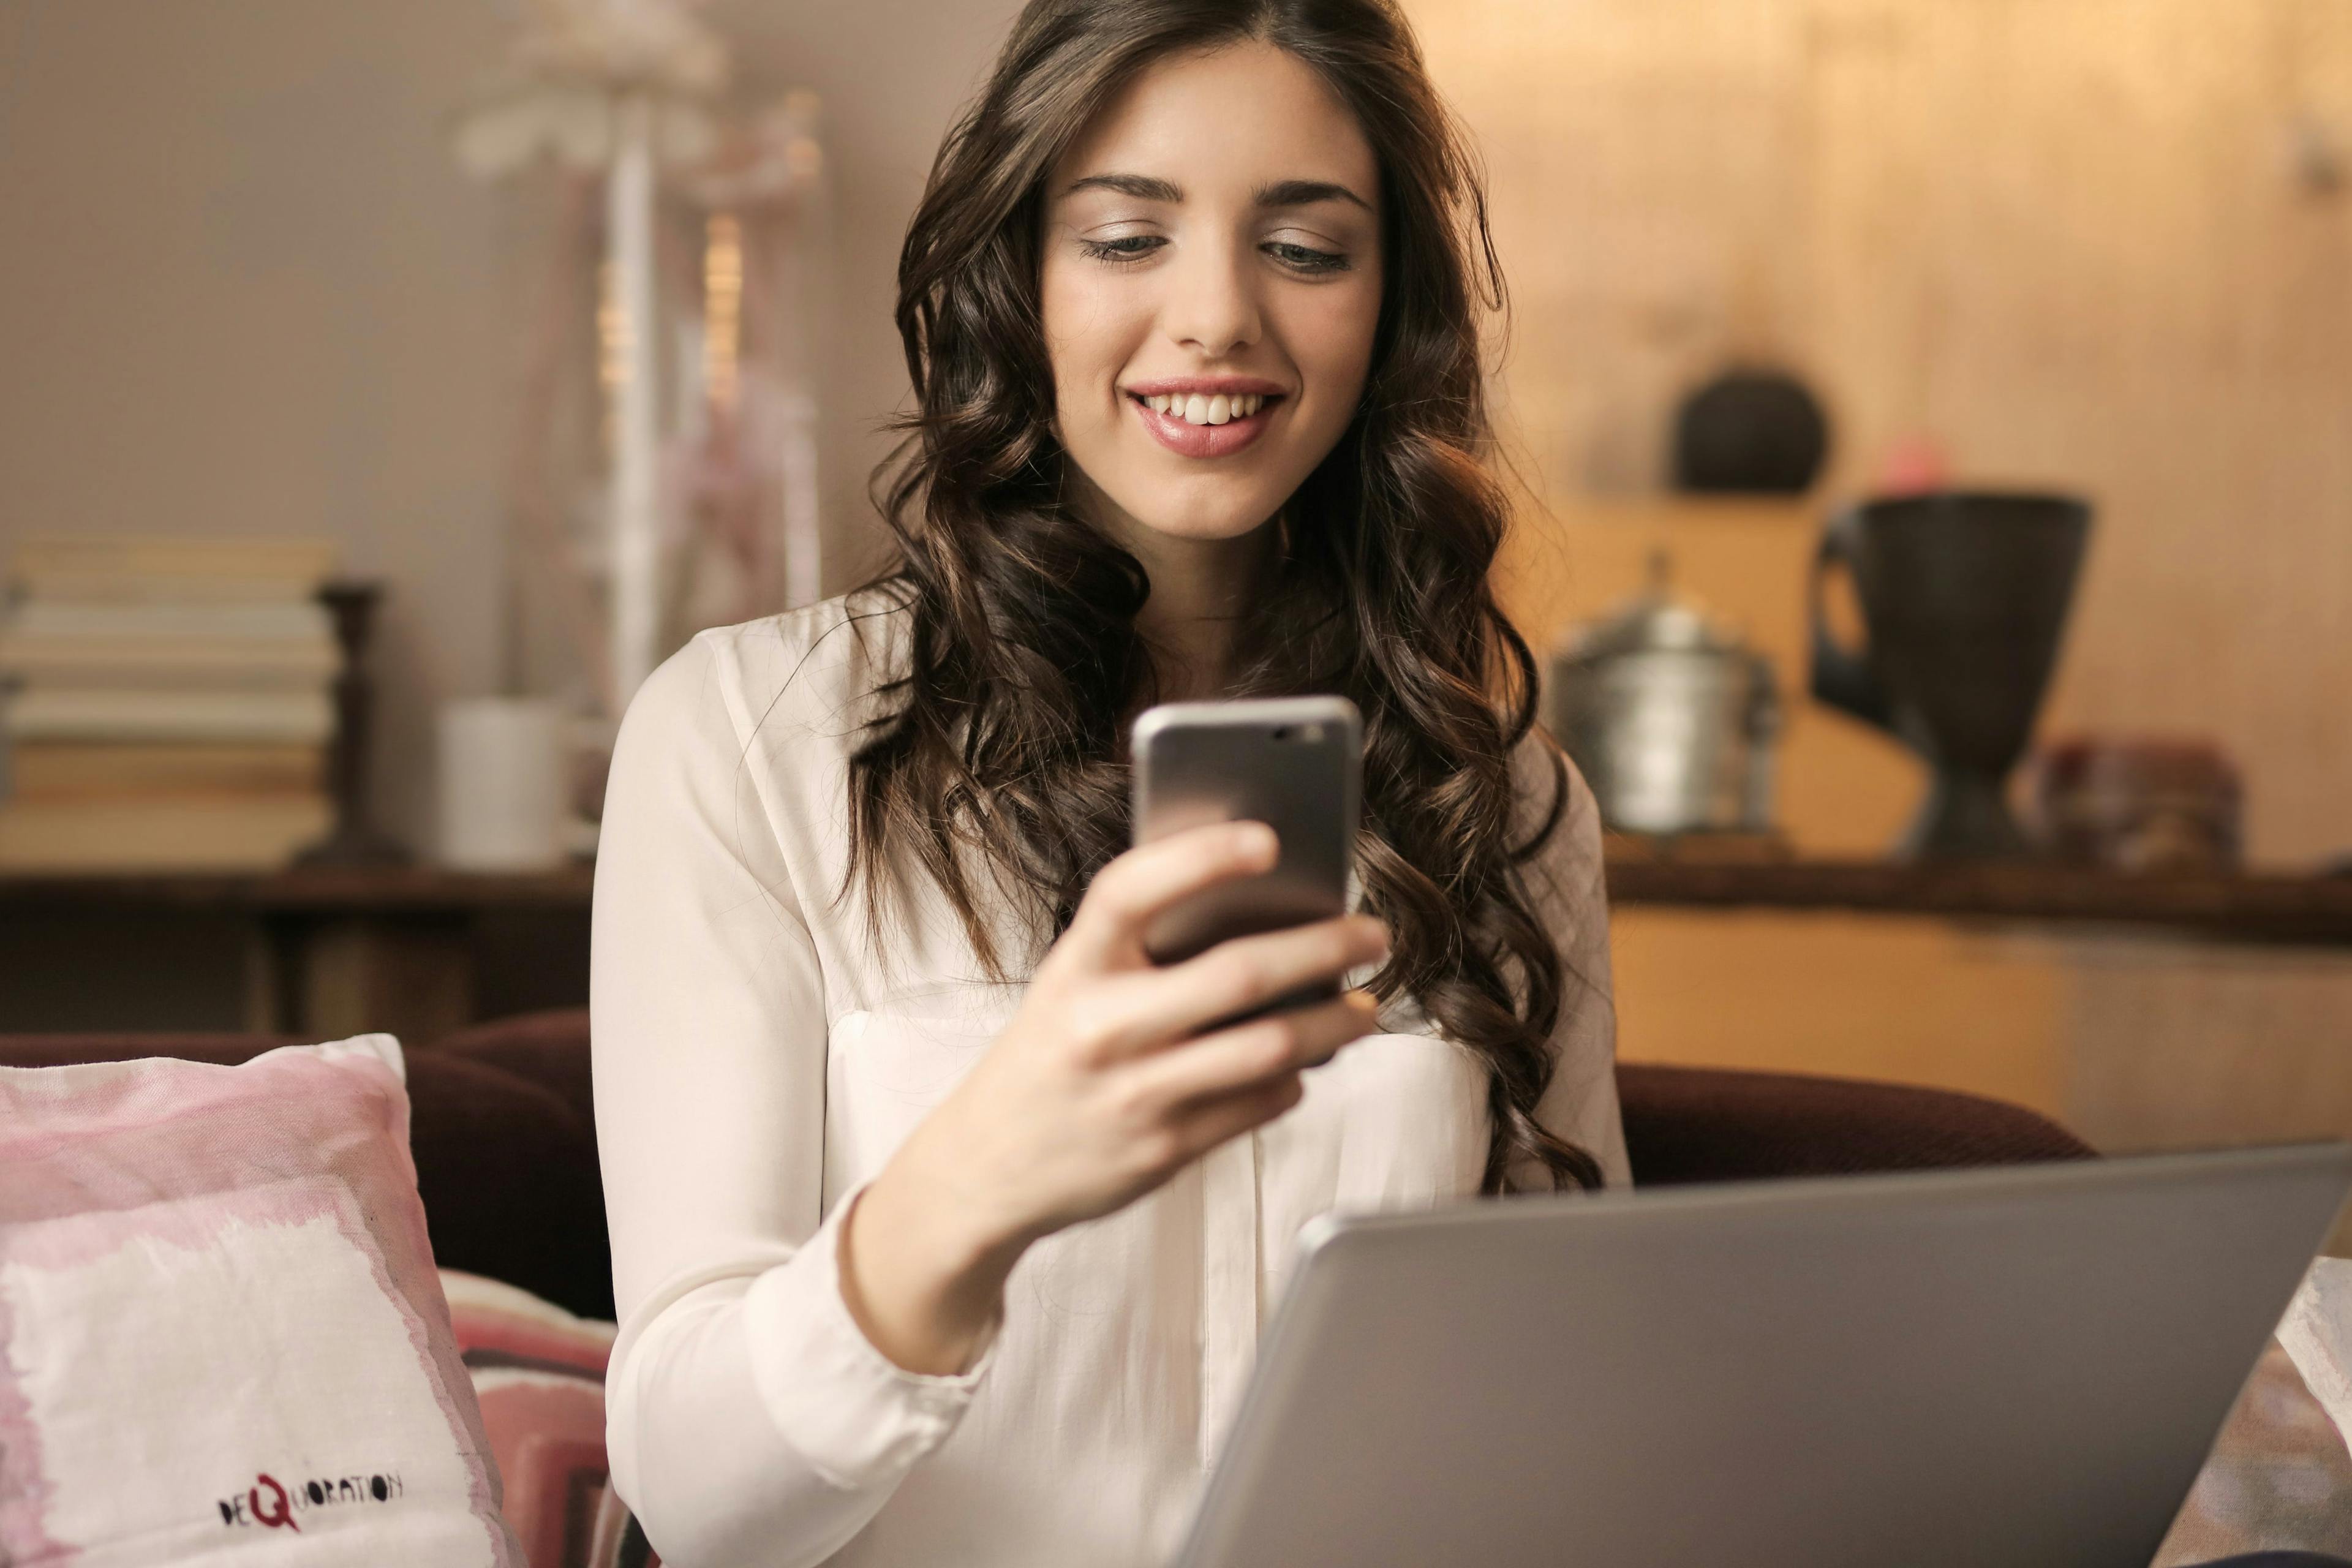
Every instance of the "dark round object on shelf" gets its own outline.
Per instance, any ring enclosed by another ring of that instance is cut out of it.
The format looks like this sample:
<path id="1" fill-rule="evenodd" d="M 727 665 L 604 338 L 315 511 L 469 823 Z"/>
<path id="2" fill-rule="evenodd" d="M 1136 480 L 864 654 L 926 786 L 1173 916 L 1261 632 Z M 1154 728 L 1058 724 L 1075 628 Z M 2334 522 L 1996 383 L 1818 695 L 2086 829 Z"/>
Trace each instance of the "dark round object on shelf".
<path id="1" fill-rule="evenodd" d="M 1830 434 L 1826 415 L 1811 391 L 1794 376 L 1779 371 L 1748 370 L 1720 374 L 1685 397 L 1677 414 L 1674 444 L 1675 487 L 1687 492 L 1788 495 L 1801 494 L 1812 487 L 1827 458 Z"/>

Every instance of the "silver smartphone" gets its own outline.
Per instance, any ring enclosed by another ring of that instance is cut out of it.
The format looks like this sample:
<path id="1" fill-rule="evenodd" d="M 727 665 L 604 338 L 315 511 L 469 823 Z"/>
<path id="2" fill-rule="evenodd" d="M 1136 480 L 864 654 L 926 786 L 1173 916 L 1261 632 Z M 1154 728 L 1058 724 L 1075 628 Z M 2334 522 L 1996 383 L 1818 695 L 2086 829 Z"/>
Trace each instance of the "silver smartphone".
<path id="1" fill-rule="evenodd" d="M 1278 861 L 1269 871 L 1223 882 L 1162 910 L 1146 932 L 1146 951 L 1157 963 L 1178 963 L 1225 940 L 1338 916 L 1348 909 L 1348 885 L 1360 813 L 1362 732 L 1361 714 L 1345 697 L 1318 696 L 1162 704 L 1139 716 L 1130 739 L 1133 838 L 1139 845 L 1201 824 L 1244 819 L 1267 822 L 1281 840 Z M 1259 1012 L 1338 995 L 1336 982 L 1278 998 Z"/>

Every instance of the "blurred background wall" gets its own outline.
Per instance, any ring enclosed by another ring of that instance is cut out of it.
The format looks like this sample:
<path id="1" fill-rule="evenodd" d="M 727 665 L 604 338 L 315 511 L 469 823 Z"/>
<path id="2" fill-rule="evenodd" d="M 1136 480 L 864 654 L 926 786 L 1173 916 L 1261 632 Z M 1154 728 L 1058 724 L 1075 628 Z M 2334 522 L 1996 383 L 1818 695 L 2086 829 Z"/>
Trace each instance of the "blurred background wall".
<path id="1" fill-rule="evenodd" d="M 387 822 L 419 844 L 431 836 L 430 715 L 441 697 L 487 691 L 493 683 L 503 469 L 517 364 L 512 323 L 530 283 L 513 205 L 461 174 L 448 146 L 457 114 L 503 49 L 516 7 L 485 0 L 317 5 L 303 0 L 201 0 L 186 6 L 131 0 L 14 0 L 0 8 L 0 205 L 9 239 L 0 333 L 0 557 L 24 535 L 89 531 L 334 536 L 351 570 L 387 578 L 377 784 Z M 974 85 L 1016 6 L 893 0 L 792 5 L 730 0 L 707 14 L 734 41 L 746 90 L 800 86 L 822 94 L 834 191 L 835 313 L 819 323 L 823 479 L 836 587 L 846 584 L 872 535 L 863 499 L 866 472 L 887 447 L 874 430 L 905 389 L 891 310 L 898 240 L 950 113 Z"/>
<path id="2" fill-rule="evenodd" d="M 2098 530 L 2043 727 L 2214 736 L 2245 769 L 2251 855 L 2301 867 L 2352 847 L 2352 11 L 2315 0 L 2219 7 L 2191 0 L 1420 0 L 1413 9 L 1436 68 L 1477 131 L 1494 175 L 1496 233 L 1518 303 L 1505 379 L 1533 486 L 1550 518 L 1519 540 L 1519 614 L 1538 632 L 1630 590 L 1649 545 L 1670 542 L 1682 577 L 1802 677 L 1803 584 L 1821 507 L 1741 513 L 1645 505 L 1661 480 L 1675 398 L 1727 359 L 1791 363 L 1826 395 L 1840 431 L 1829 489 L 1854 494 L 1898 441 L 1932 438 L 1968 481 L 2071 488 L 2098 500 Z M 1977 934 L 1938 922 L 1630 910 L 1615 917 L 1627 1054 L 1821 1067 L 2001 1092 L 2053 1110 L 2109 1147 L 2319 1132 L 2352 1127 L 2352 967 L 2327 954 L 2259 952 L 2147 937 Z M 1782 767 L 1786 823 L 1801 849 L 1867 853 L 1889 845 L 1916 802 L 1921 775 L 1906 752 L 1819 705 L 1798 706 Z"/>
<path id="3" fill-rule="evenodd" d="M 1552 499 L 1655 488 L 1675 397 L 1727 358 L 1766 357 L 1799 365 L 1828 395 L 1841 432 L 1831 489 L 1853 492 L 1899 437 L 1932 435 L 1976 480 L 2076 487 L 2098 498 L 2101 527 L 2049 712 L 2051 724 L 2210 731 L 2248 763 L 2252 854 L 2276 862 L 2345 852 L 2352 727 L 2337 721 L 2352 663 L 2352 11 L 2315 0 L 2218 7 L 2188 0 L 1421 0 L 1414 9 L 1438 70 L 1477 129 L 1495 176 L 1497 232 L 1520 306 L 1507 376 L 1523 439 Z M 1854 819 L 1843 831 L 1851 847 L 1875 847 L 1885 823 Z"/>
<path id="4" fill-rule="evenodd" d="M 2047 725 L 2214 737 L 2245 767 L 2252 855 L 2305 868 L 2352 841 L 2352 11 L 2313 0 L 1408 0 L 1437 75 L 1481 141 L 1516 310 L 1501 384 L 1528 509 L 1509 567 L 1514 606 L 1539 642 L 1630 591 L 1653 544 L 1673 547 L 1679 580 L 1735 617 L 1799 680 L 1803 573 L 1821 515 L 1906 440 L 1937 442 L 1961 479 L 2079 488 L 2100 501 L 2098 531 Z M 513 319 L 528 284 L 512 212 L 448 156 L 448 126 L 513 19 L 491 0 L 327 6 L 283 0 L 16 0 L 0 10 L 0 201 L 11 241 L 0 332 L 0 539 L 77 530 L 332 534 L 352 567 L 390 580 L 376 770 L 385 817 L 413 842 L 429 837 L 433 705 L 489 687 Z M 1628 1057 L 1810 1067 L 1972 1087 L 2056 1110 L 2112 1146 L 2352 1129 L 2352 977 L 2333 955 L 1879 918 L 1639 911 L 1616 918 L 1622 1046 Z M 943 125 L 982 71 L 1014 7 L 1008 0 L 726 1 L 710 12 L 751 81 L 821 93 L 836 238 L 819 348 L 829 586 L 845 586 L 875 542 L 863 488 L 904 379 L 888 316 L 898 240 Z M 1664 503 L 1664 434 L 1676 396 L 1723 362 L 1786 363 L 1822 392 L 1840 430 L 1829 484 L 1801 507 L 1706 510 Z M 1787 826 L 1801 850 L 1873 854 L 1889 844 L 1917 799 L 1918 769 L 1883 738 L 1801 704 L 1782 766 Z"/>

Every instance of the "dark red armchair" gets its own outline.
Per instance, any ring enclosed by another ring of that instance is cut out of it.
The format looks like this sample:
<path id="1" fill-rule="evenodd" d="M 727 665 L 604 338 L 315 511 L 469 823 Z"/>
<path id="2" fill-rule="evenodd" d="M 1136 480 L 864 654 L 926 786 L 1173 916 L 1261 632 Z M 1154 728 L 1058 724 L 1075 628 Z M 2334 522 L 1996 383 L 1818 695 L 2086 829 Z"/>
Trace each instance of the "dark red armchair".
<path id="1" fill-rule="evenodd" d="M 437 1260 L 445 1267 L 504 1279 L 583 1315 L 610 1318 L 613 1309 L 608 1247 L 595 1140 L 585 1009 L 520 1016 L 467 1028 L 406 1053 L 415 1159 Z M 2019 1107 L 1968 1095 L 1909 1087 L 1772 1073 L 1624 1064 L 1618 1068 L 1623 1115 L 1636 1184 L 1648 1185 L 2008 1163 L 2087 1157 L 2093 1151 L 2056 1123 Z M 257 1035 L 0 1035 L 0 1066 L 36 1067 L 157 1055 L 233 1064 L 289 1040 Z"/>

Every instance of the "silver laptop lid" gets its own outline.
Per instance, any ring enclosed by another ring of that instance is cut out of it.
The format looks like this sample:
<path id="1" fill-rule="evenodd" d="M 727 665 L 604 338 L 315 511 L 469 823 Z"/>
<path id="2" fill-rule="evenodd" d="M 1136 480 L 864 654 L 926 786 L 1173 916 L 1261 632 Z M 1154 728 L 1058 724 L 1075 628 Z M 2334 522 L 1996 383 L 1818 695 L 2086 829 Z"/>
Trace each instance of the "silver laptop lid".
<path id="1" fill-rule="evenodd" d="M 1314 1225 L 1181 1560 L 1181 1568 L 2146 1568 L 2230 1406 L 2352 1183 L 2352 1146 L 2327 1145 L 1974 1171 L 1475 1203 L 1429 1213 L 1326 1217 Z"/>

